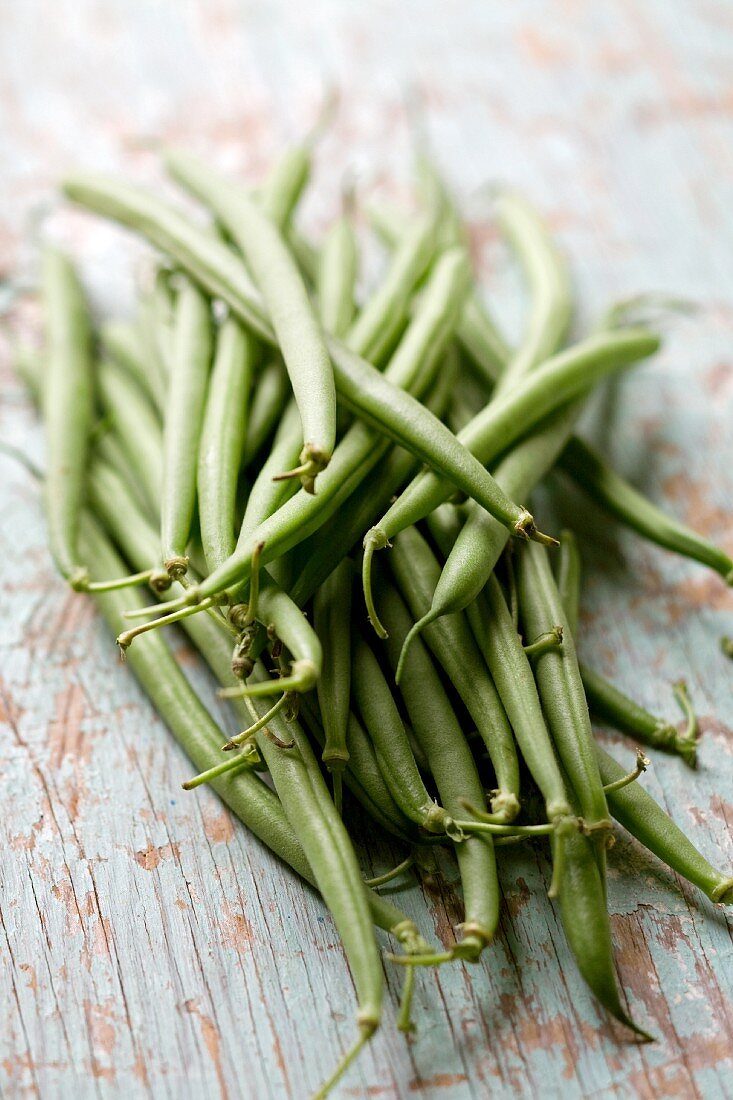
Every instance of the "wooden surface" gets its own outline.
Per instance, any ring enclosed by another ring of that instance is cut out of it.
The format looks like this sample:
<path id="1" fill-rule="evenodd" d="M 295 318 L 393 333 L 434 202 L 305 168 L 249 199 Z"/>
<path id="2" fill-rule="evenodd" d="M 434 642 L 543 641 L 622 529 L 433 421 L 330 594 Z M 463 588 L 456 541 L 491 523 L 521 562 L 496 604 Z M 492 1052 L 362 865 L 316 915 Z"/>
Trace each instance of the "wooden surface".
<path id="1" fill-rule="evenodd" d="M 488 180 L 511 180 L 542 206 L 572 260 L 582 324 L 615 296 L 654 288 L 689 296 L 703 304 L 697 319 L 673 324 L 665 353 L 603 396 L 592 419 L 597 437 L 638 484 L 733 551 L 732 361 L 733 309 L 733 5 L 725 0 L 519 3 L 185 2 L 181 0 L 27 0 L 3 5 L 0 45 L 0 238 L 2 273 L 33 279 L 35 256 L 28 239 L 62 169 L 76 164 L 123 169 L 142 181 L 158 179 L 152 141 L 184 141 L 256 181 L 279 148 L 311 122 L 325 80 L 344 91 L 340 117 L 319 151 L 318 187 L 305 206 L 313 232 L 333 213 L 341 174 L 355 164 L 363 184 L 403 195 L 410 175 L 403 102 L 406 85 L 423 89 L 435 151 L 476 222 L 477 255 L 489 287 L 516 317 L 514 278 L 485 223 L 486 202 L 475 190 Z M 306 1097 L 352 1038 L 353 989 L 333 926 L 319 901 L 238 826 L 209 792 L 184 795 L 179 786 L 191 769 L 122 666 L 89 600 L 67 592 L 50 567 L 36 490 L 19 467 L 2 458 L 0 631 L 1 978 L 0 1088 L 4 1097 Z M 503 859 L 504 914 L 500 936 L 479 965 L 419 975 L 415 1009 L 420 1031 L 409 1045 L 394 1031 L 392 1002 L 382 1031 L 340 1088 L 340 1097 L 729 1097 L 733 1095 L 733 918 L 678 882 L 626 839 L 611 854 L 610 904 L 621 977 L 635 1018 L 659 1040 L 644 1049 L 620 1042 L 578 979 L 546 891 L 547 865 L 539 850 Z M 669 682 L 685 676 L 705 728 L 697 775 L 658 753 L 645 783 L 716 864 L 733 865 L 733 668 L 718 652 L 718 636 L 732 629 L 733 599 L 716 577 L 642 544 L 563 491 L 559 518 L 587 525 L 582 651 L 647 704 L 672 717 Z M 75 247 L 98 308 L 118 309 L 129 294 L 137 250 L 126 238 L 77 215 L 54 214 L 46 230 Z M 457 913 L 451 882 L 401 895 L 407 909 L 431 936 L 449 943 Z M 1 436 L 40 457 L 39 429 L 20 388 L 4 369 Z M 186 666 L 218 712 L 209 683 L 185 651 Z M 383 870 L 398 853 L 380 849 L 364 864 Z M 31 331 L 37 319 L 29 306 L 15 316 Z"/>

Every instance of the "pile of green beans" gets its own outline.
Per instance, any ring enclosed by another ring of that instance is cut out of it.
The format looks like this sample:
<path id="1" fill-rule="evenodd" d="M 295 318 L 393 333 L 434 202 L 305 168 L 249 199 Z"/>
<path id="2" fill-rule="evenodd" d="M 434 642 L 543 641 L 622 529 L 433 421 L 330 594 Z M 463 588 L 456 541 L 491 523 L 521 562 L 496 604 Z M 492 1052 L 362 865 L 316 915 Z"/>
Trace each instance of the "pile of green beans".
<path id="1" fill-rule="evenodd" d="M 209 213 L 209 228 L 136 185 L 81 172 L 62 182 L 66 197 L 142 236 L 158 255 L 133 317 L 94 321 L 70 258 L 49 247 L 43 257 L 44 334 L 40 355 L 20 354 L 17 367 L 43 414 L 47 440 L 44 488 L 51 554 L 66 582 L 96 599 L 134 673 L 198 771 L 184 788 L 210 784 L 252 832 L 320 893 L 340 933 L 354 982 L 358 1036 L 318 1095 L 325 1096 L 381 1024 L 384 977 L 375 927 L 391 934 L 403 950 L 387 957 L 405 968 L 398 1027 L 411 1029 L 411 994 L 418 967 L 490 961 L 502 908 L 497 866 L 520 843 L 548 844 L 548 889 L 580 972 L 600 1003 L 626 1028 L 647 1040 L 618 987 L 607 907 L 606 854 L 618 826 L 715 902 L 733 902 L 733 877 L 715 869 L 644 789 L 639 778 L 650 762 L 640 751 L 627 771 L 598 744 L 592 719 L 694 766 L 699 727 L 684 685 L 674 687 L 683 723 L 650 713 L 587 664 L 578 632 L 581 556 L 573 530 L 557 538 L 540 533 L 527 506 L 537 485 L 557 466 L 613 520 L 733 582 L 733 563 L 727 554 L 644 498 L 573 431 L 593 386 L 655 354 L 660 336 L 646 325 L 624 326 L 624 310 L 611 310 L 595 331 L 568 343 L 573 306 L 568 265 L 537 212 L 518 194 L 499 195 L 495 217 L 526 283 L 526 324 L 514 348 L 488 311 L 471 269 L 457 209 L 428 158 L 420 159 L 421 208 L 414 218 L 376 208 L 371 217 L 389 250 L 376 285 L 361 290 L 357 196 L 346 188 L 339 214 L 319 246 L 307 240 L 295 224 L 298 201 L 311 177 L 312 138 L 285 152 L 259 187 L 228 179 L 181 150 L 164 153 L 164 168 Z M 377 889 L 412 886 L 436 843 L 455 859 L 464 905 L 464 922 L 437 948 Z M 232 706 L 239 732 L 223 734 L 186 679 L 159 627 L 183 628 Z M 399 864 L 368 882 L 361 867 L 375 829 L 403 849 Z"/>

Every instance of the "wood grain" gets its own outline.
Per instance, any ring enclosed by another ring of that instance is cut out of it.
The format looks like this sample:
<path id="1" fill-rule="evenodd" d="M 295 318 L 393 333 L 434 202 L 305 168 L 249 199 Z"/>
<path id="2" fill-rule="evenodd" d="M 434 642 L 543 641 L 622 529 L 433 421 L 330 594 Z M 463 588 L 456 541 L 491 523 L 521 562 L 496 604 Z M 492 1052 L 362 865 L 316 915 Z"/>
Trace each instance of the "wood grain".
<path id="1" fill-rule="evenodd" d="M 488 180 L 509 180 L 542 206 L 572 260 L 579 301 L 578 330 L 614 297 L 653 288 L 691 297 L 703 306 L 696 320 L 672 324 L 664 355 L 602 395 L 588 420 L 597 439 L 639 485 L 732 551 L 733 144 L 733 10 L 728 3 L 659 0 L 451 5 L 387 0 L 374 4 L 145 0 L 28 1 L 4 5 L 0 65 L 1 274 L 34 279 L 37 255 L 30 238 L 61 171 L 79 163 L 158 180 L 154 141 L 182 142 L 257 181 L 281 145 L 311 123 L 325 81 L 343 90 L 339 118 L 319 150 L 318 184 L 306 202 L 306 222 L 315 233 L 334 214 L 342 172 L 355 165 L 365 185 L 402 198 L 409 186 L 409 143 L 402 98 L 407 85 L 420 88 L 427 106 L 431 142 L 475 222 L 475 257 L 510 328 L 519 317 L 515 279 L 486 224 L 486 203 L 476 190 Z M 67 593 L 49 564 L 37 492 L 25 472 L 2 457 L 0 696 L 2 806 L 0 940 L 3 967 L 0 1090 L 7 1097 L 305 1098 L 352 1037 L 353 989 L 332 922 L 317 899 L 237 825 L 209 791 L 181 794 L 189 766 L 122 666 L 89 600 Z M 621 1043 L 578 979 L 546 890 L 547 869 L 541 850 L 508 855 L 501 870 L 505 907 L 500 936 L 480 965 L 419 975 L 415 1009 L 420 1031 L 409 1044 L 387 1024 L 338 1092 L 341 1097 L 706 1097 L 733 1096 L 733 941 L 731 920 L 622 838 L 611 855 L 610 903 L 622 978 L 634 1016 L 659 1039 L 647 1048 Z M 658 754 L 645 782 L 704 851 L 720 865 L 733 864 L 733 668 L 717 651 L 719 634 L 732 630 L 733 599 L 718 579 L 624 534 L 566 489 L 552 485 L 539 504 L 551 526 L 565 519 L 581 526 L 586 574 L 581 644 L 586 655 L 649 706 L 673 716 L 669 684 L 686 677 L 705 730 L 698 774 Z M 44 231 L 74 247 L 98 310 L 118 310 L 129 300 L 139 248 L 127 238 L 76 213 L 47 216 Z M 449 943 L 458 912 L 451 884 L 440 878 L 400 896 L 426 932 Z M 1 437 L 41 457 L 40 430 L 5 362 Z M 222 719 L 207 678 L 184 650 L 185 666 Z M 25 333 L 38 333 L 36 310 L 26 304 L 13 312 Z M 365 856 L 365 869 L 383 869 L 398 855 L 386 847 Z"/>

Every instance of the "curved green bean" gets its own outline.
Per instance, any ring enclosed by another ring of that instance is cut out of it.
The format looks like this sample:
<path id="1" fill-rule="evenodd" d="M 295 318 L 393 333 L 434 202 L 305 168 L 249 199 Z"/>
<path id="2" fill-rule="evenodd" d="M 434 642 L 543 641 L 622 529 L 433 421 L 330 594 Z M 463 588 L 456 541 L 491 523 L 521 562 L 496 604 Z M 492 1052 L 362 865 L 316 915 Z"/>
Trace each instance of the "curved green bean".
<path id="1" fill-rule="evenodd" d="M 329 352 L 300 274 L 277 228 L 242 189 L 215 175 L 209 168 L 182 151 L 168 151 L 164 157 L 165 168 L 176 180 L 206 202 L 214 190 L 217 212 L 243 253 L 261 291 L 291 382 L 302 420 L 304 441 L 299 476 L 306 491 L 313 493 L 316 475 L 328 465 L 336 441 L 336 390 Z"/>

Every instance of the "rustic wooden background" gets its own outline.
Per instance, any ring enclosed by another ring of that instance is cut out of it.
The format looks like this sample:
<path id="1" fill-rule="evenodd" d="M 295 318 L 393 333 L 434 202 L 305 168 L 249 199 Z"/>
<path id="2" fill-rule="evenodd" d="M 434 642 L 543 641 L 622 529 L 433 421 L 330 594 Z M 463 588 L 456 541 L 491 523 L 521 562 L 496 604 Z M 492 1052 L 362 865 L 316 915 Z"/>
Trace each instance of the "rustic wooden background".
<path id="1" fill-rule="evenodd" d="M 157 180 L 154 144 L 161 138 L 185 142 L 256 181 L 280 148 L 312 121 L 325 82 L 342 89 L 340 116 L 319 151 L 318 189 L 306 202 L 306 221 L 315 232 L 333 212 L 343 170 L 355 165 L 362 187 L 408 193 L 409 147 L 403 105 L 406 86 L 421 90 L 436 154 L 476 222 L 477 256 L 489 286 L 516 316 L 514 279 L 486 223 L 480 185 L 499 178 L 523 187 L 547 214 L 573 263 L 582 320 L 616 296 L 646 289 L 668 290 L 702 303 L 697 319 L 671 325 L 666 352 L 603 396 L 592 418 L 597 437 L 644 489 L 733 551 L 733 359 L 733 4 L 728 0 L 564 0 L 479 3 L 189 0 L 27 0 L 3 3 L 0 43 L 0 264 L 4 275 L 34 280 L 33 235 L 62 169 L 80 163 Z M 1 1019 L 0 1088 L 4 1097 L 306 1097 L 352 1038 L 353 991 L 333 925 L 319 901 L 235 823 L 212 794 L 179 791 L 190 767 L 125 671 L 89 600 L 67 592 L 50 567 L 36 490 L 18 467 L 2 459 L 0 549 Z M 393 1031 L 391 1006 L 382 1032 L 340 1088 L 341 1097 L 731 1097 L 733 1093 L 733 923 L 624 839 L 612 852 L 610 902 L 621 976 L 634 1016 L 659 1039 L 644 1049 L 620 1042 L 580 982 L 545 892 L 547 867 L 541 853 L 528 850 L 504 861 L 505 915 L 500 936 L 478 967 L 420 975 L 416 1000 L 419 1031 L 410 1044 Z M 718 636 L 732 625 L 733 598 L 716 577 L 646 546 L 564 492 L 558 510 L 588 527 L 582 649 L 644 702 L 671 716 L 670 681 L 685 676 L 705 728 L 698 774 L 659 754 L 645 783 L 716 863 L 733 866 L 733 668 L 718 651 Z M 53 213 L 44 229 L 75 247 L 99 310 L 124 307 L 138 251 L 126 238 L 77 215 Z M 41 456 L 37 421 L 5 363 L 0 411 L 3 438 Z M 402 895 L 423 928 L 446 941 L 455 915 L 450 886 Z M 28 332 L 36 327 L 34 310 L 14 314 Z M 394 853 L 371 852 L 371 866 L 384 869 Z M 190 671 L 210 699 L 212 687 L 191 660 Z"/>

